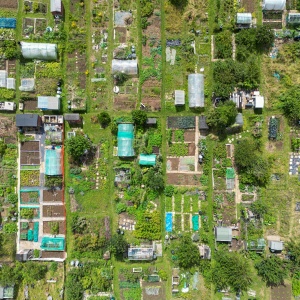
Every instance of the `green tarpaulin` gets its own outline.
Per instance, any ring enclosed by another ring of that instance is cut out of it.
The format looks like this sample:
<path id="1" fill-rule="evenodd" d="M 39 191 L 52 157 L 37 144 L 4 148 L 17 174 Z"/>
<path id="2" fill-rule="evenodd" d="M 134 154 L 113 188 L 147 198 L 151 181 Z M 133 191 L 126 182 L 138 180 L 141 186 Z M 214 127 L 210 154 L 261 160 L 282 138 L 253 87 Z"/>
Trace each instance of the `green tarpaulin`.
<path id="1" fill-rule="evenodd" d="M 156 155 L 154 154 L 148 155 L 144 154 L 140 154 L 139 161 L 139 163 L 140 165 L 153 166 L 156 164 Z"/>

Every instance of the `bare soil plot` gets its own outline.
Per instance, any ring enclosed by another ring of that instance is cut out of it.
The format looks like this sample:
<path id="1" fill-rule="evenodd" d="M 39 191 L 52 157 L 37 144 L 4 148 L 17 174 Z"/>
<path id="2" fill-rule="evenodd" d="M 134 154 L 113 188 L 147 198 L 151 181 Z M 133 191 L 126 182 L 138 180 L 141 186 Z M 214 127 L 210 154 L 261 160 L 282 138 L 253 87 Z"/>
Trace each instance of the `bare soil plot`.
<path id="1" fill-rule="evenodd" d="M 42 18 L 37 18 L 35 21 L 35 33 L 38 34 L 43 34 L 45 32 L 47 25 L 47 20 Z"/>
<path id="2" fill-rule="evenodd" d="M 6 62 L 7 70 L 8 74 L 15 74 L 16 72 L 16 60 L 6 60 Z"/>
<path id="3" fill-rule="evenodd" d="M 142 90 L 142 102 L 146 107 L 147 108 L 155 111 L 156 110 L 160 110 L 161 108 L 161 82 L 155 79 L 152 78 L 147 80 L 143 83 Z"/>
<path id="4" fill-rule="evenodd" d="M 21 201 L 22 205 L 24 202 L 25 204 L 28 203 L 39 203 L 39 197 L 38 192 L 20 192 Z"/>
<path id="5" fill-rule="evenodd" d="M 185 185 L 190 186 L 188 185 L 195 186 L 200 186 L 200 179 L 201 175 L 200 174 L 196 174 L 178 173 L 168 173 L 167 176 L 167 182 L 168 184 L 179 185 Z"/>
<path id="6" fill-rule="evenodd" d="M 22 151 L 21 154 L 21 165 L 39 165 L 40 163 L 40 153 L 38 152 L 28 152 Z"/>
<path id="7" fill-rule="evenodd" d="M 236 214 L 235 205 L 234 203 L 229 203 L 229 202 L 225 200 L 222 205 L 222 216 L 223 224 L 226 226 L 230 226 L 236 218 Z"/>
<path id="8" fill-rule="evenodd" d="M 242 0 L 241 3 L 241 7 L 245 8 L 245 11 L 252 13 L 255 12 L 256 8 L 256 2 L 251 0 Z"/>
<path id="9" fill-rule="evenodd" d="M 145 300 L 157 300 L 166 299 L 165 290 L 165 286 L 163 282 L 150 282 L 142 281 L 142 291 L 143 295 L 142 299 Z"/>
<path id="10" fill-rule="evenodd" d="M 26 141 L 21 143 L 21 151 L 39 151 L 39 142 L 37 141 Z"/>
<path id="11" fill-rule="evenodd" d="M 0 118 L 0 137 L 12 137 L 17 136 L 16 133 L 17 131 L 14 119 L 10 117 L 6 117 L 2 116 Z M 15 140 L 16 142 L 16 139 Z"/>
<path id="12" fill-rule="evenodd" d="M 66 232 L 66 226 L 65 221 L 58 221 L 52 220 L 54 221 L 44 221 L 43 224 L 43 233 L 46 234 L 51 234 L 51 226 L 53 222 L 58 223 L 59 225 L 59 234 L 65 234 Z"/>
<path id="13" fill-rule="evenodd" d="M 18 1 L 14 0 L 0 0 L 0 7 L 2 8 L 6 8 L 17 9 L 18 7 Z"/>
<path id="14" fill-rule="evenodd" d="M 114 108 L 117 110 L 121 109 L 122 110 L 130 110 L 134 109 L 136 105 L 136 101 L 127 95 L 116 95 L 114 98 Z"/>
<path id="15" fill-rule="evenodd" d="M 64 217 L 65 215 L 65 210 L 63 205 L 44 205 L 43 208 L 43 217 L 54 217 L 52 218 L 59 217 Z"/>
<path id="16" fill-rule="evenodd" d="M 184 141 L 187 142 L 194 142 L 195 140 L 195 130 L 186 130 L 184 133 Z"/>
<path id="17" fill-rule="evenodd" d="M 34 33 L 34 31 L 35 19 L 33 18 L 24 18 L 23 21 L 23 35 L 30 35 L 28 34 Z"/>
<path id="18" fill-rule="evenodd" d="M 179 162 L 179 158 L 168 158 L 167 161 L 167 171 L 173 171 L 178 170 Z"/>
<path id="19" fill-rule="evenodd" d="M 277 287 L 271 287 L 271 300 L 278 300 L 287 299 L 291 299 L 292 293 L 291 285 L 287 284 L 285 285 L 281 285 Z"/>
<path id="20" fill-rule="evenodd" d="M 61 258 L 61 259 L 65 258 L 65 252 L 55 251 L 42 251 L 41 254 L 42 252 L 41 258 Z"/>
<path id="21" fill-rule="evenodd" d="M 46 202 L 62 202 L 63 200 L 63 191 L 61 190 L 53 190 L 55 191 L 47 190 L 43 190 L 43 201 Z"/>
<path id="22" fill-rule="evenodd" d="M 31 110 L 36 110 L 37 108 L 38 101 L 36 100 L 27 100 L 25 101 L 24 102 L 24 110 L 33 111 Z"/>
<path id="23" fill-rule="evenodd" d="M 127 32 L 126 27 L 115 27 L 115 42 L 120 43 L 126 43 L 127 39 Z"/>
<path id="24" fill-rule="evenodd" d="M 188 146 L 188 154 L 189 156 L 194 155 L 195 155 L 195 150 L 196 148 L 195 143 L 189 143 Z"/>

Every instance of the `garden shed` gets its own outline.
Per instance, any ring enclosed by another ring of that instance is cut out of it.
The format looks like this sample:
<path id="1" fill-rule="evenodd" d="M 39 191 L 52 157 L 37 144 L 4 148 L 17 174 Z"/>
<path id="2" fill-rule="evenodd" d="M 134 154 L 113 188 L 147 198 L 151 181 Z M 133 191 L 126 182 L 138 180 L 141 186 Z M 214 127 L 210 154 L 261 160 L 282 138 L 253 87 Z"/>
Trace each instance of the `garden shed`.
<path id="1" fill-rule="evenodd" d="M 0 28 L 15 29 L 16 27 L 16 18 L 0 18 Z"/>
<path id="2" fill-rule="evenodd" d="M 250 13 L 237 13 L 236 18 L 236 25 L 237 23 L 238 27 L 240 27 L 244 28 L 251 27 L 252 21 L 252 14 Z"/>
<path id="3" fill-rule="evenodd" d="M 157 118 L 147 118 L 146 124 L 149 125 L 156 125 L 157 123 Z"/>
<path id="4" fill-rule="evenodd" d="M 244 122 L 243 121 L 243 117 L 242 113 L 238 113 L 236 117 L 235 124 L 240 125 L 238 126 L 243 126 Z"/>
<path id="5" fill-rule="evenodd" d="M 64 120 L 68 122 L 68 123 L 72 125 L 73 124 L 81 124 L 82 121 L 79 113 L 68 113 L 64 114 Z"/>
<path id="6" fill-rule="evenodd" d="M 62 15 L 63 11 L 62 1 L 60 0 L 51 0 L 50 3 L 50 10 L 53 15 Z"/>
<path id="7" fill-rule="evenodd" d="M 138 67 L 137 60 L 123 60 L 113 59 L 112 62 L 112 73 L 122 73 L 133 76 L 138 74 Z"/>
<path id="8" fill-rule="evenodd" d="M 282 251 L 284 247 L 283 246 L 283 242 L 281 241 L 269 241 L 268 244 L 269 248 L 271 252 L 280 252 Z"/>
<path id="9" fill-rule="evenodd" d="M 230 95 L 230 100 L 234 102 L 235 103 L 237 108 L 240 109 L 244 108 L 243 107 L 243 103 L 241 94 L 237 92 L 234 93 Z"/>
<path id="10" fill-rule="evenodd" d="M 287 23 L 290 24 L 300 24 L 300 13 L 289 13 L 287 17 Z"/>
<path id="11" fill-rule="evenodd" d="M 140 154 L 139 159 L 139 165 L 150 166 L 154 166 L 156 163 L 156 155 L 154 154 L 146 155 L 148 154 Z"/>
<path id="12" fill-rule="evenodd" d="M 25 91 L 31 92 L 29 91 L 34 91 L 35 87 L 35 82 L 34 78 L 23 78 L 25 79 L 21 79 L 21 86 L 19 88 L 20 91 L 24 91 L 27 92 Z"/>
<path id="13" fill-rule="evenodd" d="M 48 60 L 57 60 L 58 56 L 57 55 L 57 45 L 55 44 L 41 43 L 35 43 L 21 42 L 21 48 L 22 54 L 25 59 L 29 59 Z"/>
<path id="14" fill-rule="evenodd" d="M 262 10 L 273 11 L 283 11 L 285 8 L 286 4 L 286 0 L 263 0 Z"/>
<path id="15" fill-rule="evenodd" d="M 200 132 L 202 130 L 208 130 L 209 128 L 209 127 L 206 122 L 206 116 L 202 115 L 200 116 L 199 117 L 199 128 Z"/>
<path id="16" fill-rule="evenodd" d="M 203 107 L 204 107 L 204 75 L 202 74 L 191 74 L 189 75 L 188 76 L 188 90 L 189 106 L 190 108 Z"/>
<path id="17" fill-rule="evenodd" d="M 119 157 L 130 157 L 134 156 L 133 142 L 134 138 L 134 127 L 132 123 L 120 123 L 122 124 L 118 124 L 118 132 L 117 137 L 118 145 L 118 149 L 117 153 Z"/>
<path id="18" fill-rule="evenodd" d="M 259 91 L 254 91 L 253 94 L 254 108 L 263 108 L 264 106 L 264 97 L 260 95 Z"/>
<path id="19" fill-rule="evenodd" d="M 52 96 L 38 96 L 38 103 L 37 108 L 41 109 L 42 110 L 59 110 L 60 108 L 60 100 L 58 97 Z"/>
<path id="20" fill-rule="evenodd" d="M 41 117 L 37 114 L 17 114 L 16 117 L 16 126 L 20 128 L 25 128 L 23 127 L 31 128 L 35 127 L 36 128 L 40 126 L 41 126 Z"/>
<path id="21" fill-rule="evenodd" d="M 228 227 L 215 227 L 215 237 L 217 242 L 231 242 L 232 240 L 232 228 Z"/>
<path id="22" fill-rule="evenodd" d="M 0 110 L 7 111 L 12 111 L 16 110 L 16 103 L 14 102 L 10 102 L 4 101 L 6 102 L 0 102 Z"/>
<path id="23" fill-rule="evenodd" d="M 177 106 L 184 105 L 185 103 L 185 91 L 183 90 L 175 90 L 175 105 Z"/>

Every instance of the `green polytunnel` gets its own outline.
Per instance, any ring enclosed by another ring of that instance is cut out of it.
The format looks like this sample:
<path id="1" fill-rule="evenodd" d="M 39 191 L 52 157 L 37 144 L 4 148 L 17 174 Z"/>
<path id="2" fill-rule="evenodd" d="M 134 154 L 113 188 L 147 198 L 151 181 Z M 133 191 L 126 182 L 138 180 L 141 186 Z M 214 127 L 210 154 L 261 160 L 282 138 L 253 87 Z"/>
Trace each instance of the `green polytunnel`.
<path id="1" fill-rule="evenodd" d="M 122 124 L 118 124 L 118 135 L 117 133 L 118 148 L 117 155 L 120 157 L 131 157 L 135 155 L 134 152 L 133 146 L 134 136 L 134 127 L 132 123 L 120 123 Z"/>
<path id="2" fill-rule="evenodd" d="M 139 160 L 139 164 L 141 165 L 150 166 L 154 166 L 156 163 L 156 155 L 154 154 L 146 155 L 148 154 L 140 154 Z"/>
<path id="3" fill-rule="evenodd" d="M 226 179 L 234 179 L 235 177 L 235 173 L 233 168 L 227 168 L 226 171 Z"/>

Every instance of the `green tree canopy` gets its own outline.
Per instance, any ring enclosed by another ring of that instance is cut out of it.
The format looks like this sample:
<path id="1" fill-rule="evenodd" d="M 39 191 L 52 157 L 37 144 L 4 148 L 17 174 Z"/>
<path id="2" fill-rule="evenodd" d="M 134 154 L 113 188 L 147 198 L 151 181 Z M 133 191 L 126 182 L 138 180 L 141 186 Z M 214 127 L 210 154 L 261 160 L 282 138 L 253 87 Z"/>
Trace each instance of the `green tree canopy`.
<path id="1" fill-rule="evenodd" d="M 215 258 L 217 262 L 213 265 L 212 274 L 212 281 L 217 289 L 222 289 L 230 287 L 235 291 L 247 291 L 250 286 L 252 282 L 252 272 L 249 263 L 245 257 L 238 253 L 228 252 L 217 252 Z"/>
<path id="2" fill-rule="evenodd" d="M 143 127 L 145 124 L 147 120 L 147 115 L 145 111 L 139 110 L 133 110 L 132 113 L 132 118 L 134 122 L 137 126 L 139 126 Z"/>
<path id="3" fill-rule="evenodd" d="M 123 235 L 118 234 L 114 234 L 111 238 L 110 243 L 110 248 L 112 252 L 113 253 L 118 256 L 119 255 L 123 255 L 123 253 L 127 250 L 128 244 Z"/>
<path id="4" fill-rule="evenodd" d="M 184 236 L 180 239 L 178 248 L 176 254 L 178 258 L 179 264 L 180 267 L 184 269 L 188 269 L 194 266 L 196 266 L 200 264 L 200 256 L 198 247 L 193 243 L 191 237 L 189 236 Z"/>
<path id="5" fill-rule="evenodd" d="M 231 101 L 227 101 L 223 104 L 221 104 L 216 108 L 210 108 L 207 113 L 207 117 L 206 121 L 209 126 L 216 129 L 221 130 L 225 129 L 228 126 L 232 125 L 235 121 L 236 115 L 237 115 L 237 111 L 235 103 Z"/>
<path id="6" fill-rule="evenodd" d="M 77 136 L 67 139 L 66 144 L 67 151 L 70 156 L 76 161 L 78 162 L 86 152 L 88 152 L 91 148 L 91 144 L 89 140 L 85 137 L 82 135 L 75 135 Z"/>
<path id="7" fill-rule="evenodd" d="M 285 278 L 287 278 L 288 274 L 288 269 L 286 264 L 283 260 L 278 257 L 274 255 L 270 257 L 266 258 L 256 265 L 257 271 L 258 271 L 258 275 L 261 276 L 264 281 L 269 285 L 278 285 L 282 284 Z"/>
<path id="8" fill-rule="evenodd" d="M 298 273 L 300 272 L 300 242 L 296 240 L 293 239 L 286 243 L 285 246 L 286 251 L 289 253 L 290 259 L 292 262 L 290 266 L 291 267 L 291 271 L 293 274 Z"/>
<path id="9" fill-rule="evenodd" d="M 111 123 L 111 119 L 108 113 L 106 112 L 101 112 L 98 116 L 99 123 L 100 123 L 103 128 L 105 128 Z"/>
<path id="10" fill-rule="evenodd" d="M 256 29 L 256 46 L 258 50 L 263 51 L 267 51 L 271 48 L 273 44 L 275 39 L 275 35 L 273 30 L 270 26 L 266 25 L 258 25 Z"/>
<path id="11" fill-rule="evenodd" d="M 300 86 L 298 85 L 289 89 L 282 95 L 280 99 L 281 101 L 281 108 L 282 108 L 285 115 L 289 120 L 293 122 L 297 122 L 300 118 L 300 100 L 299 102 L 300 96 Z"/>

